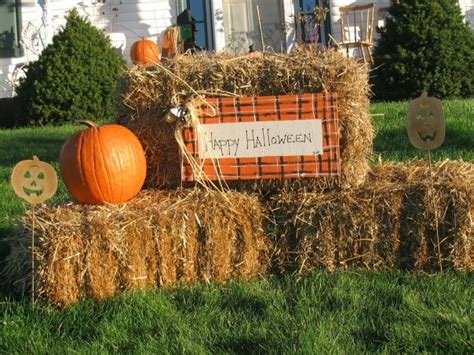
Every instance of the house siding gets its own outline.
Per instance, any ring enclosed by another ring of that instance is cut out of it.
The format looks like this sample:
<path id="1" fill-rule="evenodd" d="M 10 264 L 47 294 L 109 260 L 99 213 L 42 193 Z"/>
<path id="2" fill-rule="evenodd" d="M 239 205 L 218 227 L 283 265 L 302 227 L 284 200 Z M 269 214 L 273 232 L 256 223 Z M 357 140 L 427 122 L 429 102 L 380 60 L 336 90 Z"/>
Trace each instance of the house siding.
<path id="1" fill-rule="evenodd" d="M 0 97 L 13 96 L 12 82 L 15 69 L 24 64 L 37 59 L 37 55 L 50 40 L 52 36 L 65 22 L 64 18 L 67 12 L 76 7 L 80 13 L 85 16 L 97 27 L 109 33 L 121 33 L 126 43 L 123 49 L 123 57 L 130 62 L 130 49 L 132 44 L 141 37 L 150 39 L 159 42 L 160 36 L 166 28 L 174 23 L 176 16 L 176 0 L 108 0 L 104 2 L 96 0 L 85 0 L 81 1 L 73 0 L 21 0 L 21 7 L 22 29 L 25 36 L 24 43 L 25 53 L 23 57 L 15 58 L 0 58 Z M 209 0 L 214 42 L 214 50 L 218 51 L 226 48 L 226 43 L 224 31 L 223 0 Z M 295 42 L 294 16 L 298 0 L 278 0 L 283 7 L 283 17 L 282 21 L 285 25 L 286 45 L 287 50 L 293 49 Z M 354 4 L 366 4 L 371 0 L 331 0 L 330 5 L 331 33 L 336 40 L 340 41 L 340 20 L 339 7 Z M 474 29 L 474 0 L 458 0 L 466 19 Z M 391 0 L 375 0 L 376 6 L 376 25 L 383 25 L 383 12 L 378 10 L 389 7 Z M 45 2 L 49 3 L 48 17 L 44 15 L 43 6 Z M 263 0 L 274 6 L 276 0 Z M 44 44 L 40 41 L 40 37 L 45 39 Z M 43 26 L 45 22 L 50 26 Z"/>
<path id="2" fill-rule="evenodd" d="M 123 57 L 129 62 L 131 45 L 141 37 L 159 41 L 160 36 L 168 26 L 172 25 L 176 15 L 176 0 L 109 0 L 104 3 L 93 0 L 78 1 L 74 0 L 62 1 L 49 0 L 49 15 L 46 22 L 50 24 L 47 29 L 44 25 L 44 14 L 43 7 L 44 1 L 30 0 L 22 0 L 21 5 L 22 29 L 25 36 L 24 41 L 29 44 L 25 48 L 25 56 L 16 58 L 0 58 L 0 97 L 8 97 L 13 95 L 12 80 L 16 67 L 37 59 L 37 54 L 43 49 L 43 45 L 37 34 L 35 41 L 31 35 L 40 33 L 41 39 L 46 38 L 46 45 L 51 38 L 65 23 L 65 16 L 73 7 L 77 8 L 80 14 L 88 18 L 95 26 L 108 32 L 122 32 L 126 40 L 126 45 L 123 49 Z M 27 28 L 31 29 L 28 36 Z"/>
<path id="3" fill-rule="evenodd" d="M 459 0 L 459 2 L 463 15 L 464 13 L 465 21 L 469 23 L 471 28 L 474 30 L 474 0 Z"/>
<path id="4" fill-rule="evenodd" d="M 375 14 L 375 26 L 383 26 L 384 9 L 388 8 L 392 2 L 391 0 L 377 0 L 373 1 L 367 0 L 332 0 L 330 3 L 331 31 L 332 36 L 338 41 L 341 41 L 340 16 L 339 7 L 351 5 L 362 5 L 370 3 L 376 3 Z M 470 22 L 470 26 L 474 29 L 474 0 L 459 0 L 459 4 L 466 21 Z M 376 30 L 374 33 L 376 40 L 377 36 Z"/>
<path id="5" fill-rule="evenodd" d="M 341 36 L 340 13 L 339 8 L 344 6 L 353 5 L 363 5 L 371 3 L 376 3 L 375 14 L 375 26 L 383 24 L 383 12 L 380 10 L 390 6 L 391 0 L 364 1 L 342 0 L 334 0 L 330 2 L 331 33 L 334 38 L 339 42 L 341 42 Z M 376 33 L 374 30 L 374 34 L 376 37 Z"/>

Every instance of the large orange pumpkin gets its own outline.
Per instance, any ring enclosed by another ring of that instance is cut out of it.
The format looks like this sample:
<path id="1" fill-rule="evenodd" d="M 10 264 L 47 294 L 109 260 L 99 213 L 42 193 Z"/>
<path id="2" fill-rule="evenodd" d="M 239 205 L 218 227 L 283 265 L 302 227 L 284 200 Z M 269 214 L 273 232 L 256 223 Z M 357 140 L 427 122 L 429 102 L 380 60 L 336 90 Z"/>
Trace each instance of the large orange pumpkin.
<path id="1" fill-rule="evenodd" d="M 61 149 L 59 163 L 62 176 L 66 187 L 77 202 L 88 204 L 123 203 L 134 197 L 142 188 L 146 175 L 146 161 L 143 149 L 137 137 L 128 129 L 122 126 L 113 124 L 99 127 L 90 121 L 78 121 L 85 124 L 90 128 L 76 133 L 67 140 Z"/>
<path id="2" fill-rule="evenodd" d="M 150 40 L 145 39 L 141 39 L 133 44 L 131 48 L 131 52 L 130 53 L 133 64 L 158 64 L 160 55 L 160 50 L 157 44 Z"/>

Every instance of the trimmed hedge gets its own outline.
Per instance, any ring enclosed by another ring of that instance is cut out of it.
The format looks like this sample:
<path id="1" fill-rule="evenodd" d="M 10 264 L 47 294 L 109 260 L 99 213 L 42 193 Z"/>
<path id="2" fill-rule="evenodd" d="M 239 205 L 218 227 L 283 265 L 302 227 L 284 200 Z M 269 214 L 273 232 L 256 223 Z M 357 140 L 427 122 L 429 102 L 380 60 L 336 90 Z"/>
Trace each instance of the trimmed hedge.
<path id="1" fill-rule="evenodd" d="M 30 120 L 38 124 L 51 123 L 62 123 L 79 119 L 109 119 L 114 116 L 117 105 L 117 92 L 121 70 L 125 64 L 122 58 L 114 50 L 104 32 L 96 28 L 87 20 L 79 15 L 74 8 L 67 17 L 67 23 L 54 37 L 52 42 L 41 54 L 37 61 L 29 65 L 25 78 L 21 80 L 17 91 L 19 99 L 26 111 Z"/>
<path id="2" fill-rule="evenodd" d="M 374 92 L 377 99 L 390 100 L 400 100 L 418 96 L 424 89 L 432 96 L 440 98 L 469 97 L 474 95 L 474 33 L 464 21 L 458 3 L 453 0 L 405 0 L 391 6 L 388 11 L 385 27 L 378 30 L 380 37 L 374 51 L 375 69 L 373 76 Z"/>

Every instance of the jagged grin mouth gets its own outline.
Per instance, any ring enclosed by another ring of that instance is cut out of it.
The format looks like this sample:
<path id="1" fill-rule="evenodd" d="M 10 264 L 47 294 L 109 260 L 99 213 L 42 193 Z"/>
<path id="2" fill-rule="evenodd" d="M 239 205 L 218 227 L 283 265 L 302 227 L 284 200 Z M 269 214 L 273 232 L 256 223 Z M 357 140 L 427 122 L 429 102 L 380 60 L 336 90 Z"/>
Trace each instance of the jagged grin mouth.
<path id="1" fill-rule="evenodd" d="M 427 135 L 422 135 L 419 131 L 418 134 L 420 138 L 423 142 L 432 141 L 436 138 L 436 131 L 434 131 L 432 135 L 426 134 Z"/>
<path id="2" fill-rule="evenodd" d="M 36 195 L 36 197 L 37 197 L 41 196 L 44 191 L 44 188 L 36 190 L 37 189 L 28 189 L 30 188 L 23 187 L 23 191 L 24 191 L 26 195 L 30 196 L 32 195 Z"/>

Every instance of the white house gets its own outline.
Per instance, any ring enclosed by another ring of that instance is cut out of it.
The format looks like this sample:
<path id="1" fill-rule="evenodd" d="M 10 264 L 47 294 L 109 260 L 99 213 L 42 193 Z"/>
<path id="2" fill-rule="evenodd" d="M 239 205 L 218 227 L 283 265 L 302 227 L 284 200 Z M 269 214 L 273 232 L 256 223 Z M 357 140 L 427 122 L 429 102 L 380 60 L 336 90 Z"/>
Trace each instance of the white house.
<path id="1" fill-rule="evenodd" d="M 331 33 L 336 40 L 340 40 L 339 7 L 348 5 L 369 3 L 369 0 L 169 0 L 14 0 L 0 0 L 0 98 L 14 95 L 14 84 L 22 72 L 21 67 L 36 59 L 38 55 L 50 41 L 55 32 L 64 24 L 64 16 L 74 6 L 95 25 L 109 33 L 114 45 L 121 50 L 124 57 L 128 60 L 131 44 L 142 37 L 160 42 L 160 37 L 168 26 L 175 24 L 177 15 L 185 8 L 190 8 L 197 25 L 197 43 L 207 50 L 241 52 L 247 51 L 250 44 L 254 44 L 257 49 L 261 49 L 261 41 L 257 11 L 259 9 L 265 47 L 278 51 L 291 50 L 298 39 L 298 16 L 300 9 L 312 9 L 316 5 L 328 4 L 330 12 L 325 23 L 321 28 L 320 39 L 327 39 L 327 33 Z M 376 24 L 383 24 L 384 9 L 390 5 L 390 0 L 372 0 L 376 6 Z M 467 19 L 474 23 L 474 0 L 459 0 Z"/>

